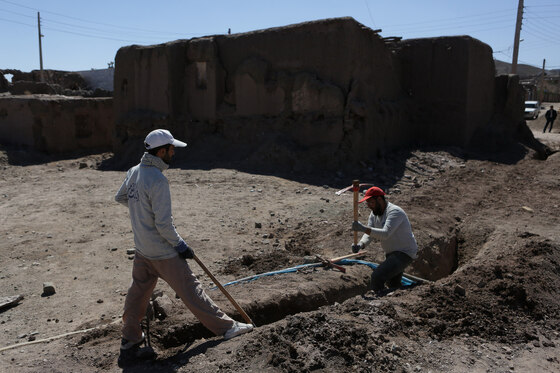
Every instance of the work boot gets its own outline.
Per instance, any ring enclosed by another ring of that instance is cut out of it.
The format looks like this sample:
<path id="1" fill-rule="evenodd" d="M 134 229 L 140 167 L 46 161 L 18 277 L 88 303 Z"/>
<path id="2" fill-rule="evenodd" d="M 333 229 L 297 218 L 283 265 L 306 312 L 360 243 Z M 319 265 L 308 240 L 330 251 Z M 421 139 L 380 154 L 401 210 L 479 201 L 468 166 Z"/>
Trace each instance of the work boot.
<path id="1" fill-rule="evenodd" d="M 118 360 L 118 366 L 122 368 L 129 365 L 133 364 L 136 360 L 144 360 L 156 358 L 156 354 L 153 349 L 149 345 L 143 348 L 139 347 L 145 342 L 145 335 L 146 334 L 142 333 L 142 339 L 137 342 L 133 342 L 129 341 L 124 338 L 121 339 L 120 354 Z"/>
<path id="2" fill-rule="evenodd" d="M 249 332 L 253 330 L 253 326 L 252 324 L 248 324 L 235 321 L 233 325 L 224 335 L 224 340 L 228 340 L 242 334 Z"/>
<path id="3" fill-rule="evenodd" d="M 145 334 L 143 332 L 141 338 L 139 341 L 135 342 L 130 341 L 124 338 L 121 339 L 121 343 L 120 350 L 123 351 L 138 349 L 140 345 L 144 342 L 145 338 Z"/>

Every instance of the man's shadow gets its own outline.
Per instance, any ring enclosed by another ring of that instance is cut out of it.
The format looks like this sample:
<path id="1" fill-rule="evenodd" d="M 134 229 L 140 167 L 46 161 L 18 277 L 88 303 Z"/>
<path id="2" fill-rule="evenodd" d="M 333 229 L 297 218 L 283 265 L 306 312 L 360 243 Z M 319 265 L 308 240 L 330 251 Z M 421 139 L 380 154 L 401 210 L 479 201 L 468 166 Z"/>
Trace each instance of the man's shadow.
<path id="1" fill-rule="evenodd" d="M 178 366 L 183 366 L 189 363 L 190 359 L 200 354 L 206 353 L 208 349 L 217 346 L 225 340 L 223 339 L 217 339 L 204 342 L 189 350 L 189 345 L 185 346 L 183 350 L 172 356 L 162 359 L 149 360 L 145 361 L 140 360 L 129 366 L 123 368 L 123 373 L 127 373 L 160 372 L 167 372 L 171 373 L 177 371 Z"/>

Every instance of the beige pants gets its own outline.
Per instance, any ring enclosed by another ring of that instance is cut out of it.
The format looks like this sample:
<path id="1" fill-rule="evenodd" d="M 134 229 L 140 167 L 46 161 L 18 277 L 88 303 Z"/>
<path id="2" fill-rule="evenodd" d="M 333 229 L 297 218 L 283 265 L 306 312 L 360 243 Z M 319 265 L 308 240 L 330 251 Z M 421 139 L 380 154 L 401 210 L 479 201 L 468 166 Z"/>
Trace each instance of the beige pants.
<path id="1" fill-rule="evenodd" d="M 150 260 L 136 253 L 133 264 L 132 276 L 133 280 L 126 297 L 124 306 L 122 334 L 124 338 L 130 341 L 137 341 L 141 339 L 142 333 L 140 323 L 146 313 L 147 306 L 158 279 L 161 278 L 168 283 L 188 308 L 200 321 L 204 326 L 217 335 L 222 335 L 233 326 L 233 320 L 223 312 L 217 306 L 206 294 L 185 260 L 178 257 L 162 260 Z"/>

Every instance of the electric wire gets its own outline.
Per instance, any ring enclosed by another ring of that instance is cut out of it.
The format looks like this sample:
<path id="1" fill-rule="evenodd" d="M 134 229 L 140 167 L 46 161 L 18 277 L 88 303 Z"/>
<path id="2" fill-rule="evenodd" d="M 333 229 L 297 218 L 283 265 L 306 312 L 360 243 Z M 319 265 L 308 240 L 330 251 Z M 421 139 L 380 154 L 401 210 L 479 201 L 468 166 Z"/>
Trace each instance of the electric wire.
<path id="1" fill-rule="evenodd" d="M 132 27 L 123 26 L 100 22 L 92 21 L 81 18 L 70 16 L 63 14 L 49 11 L 37 9 L 19 4 L 6 0 L 0 0 L 2 2 L 16 6 L 47 14 L 50 14 L 82 22 L 109 27 L 117 29 L 134 31 L 138 31 L 146 33 L 165 35 L 175 35 L 179 36 L 190 35 L 201 35 L 204 33 L 183 33 L 168 31 L 154 30 Z M 84 26 L 78 25 L 75 27 L 86 27 Z M 45 19 L 42 15 L 40 19 Z M 99 29 L 97 31 L 105 31 Z"/>
<path id="2" fill-rule="evenodd" d="M 454 20 L 468 18 L 473 18 L 480 19 L 480 17 L 484 17 L 489 16 L 496 13 L 504 13 L 504 12 L 508 13 L 512 10 L 517 10 L 515 9 L 506 9 L 502 10 L 482 13 L 473 14 L 464 16 L 452 17 L 442 18 L 416 22 L 410 22 L 402 24 L 393 24 L 385 25 L 385 27 L 406 26 L 412 25 L 427 24 L 433 24 L 440 21 L 449 22 L 454 22 Z"/>

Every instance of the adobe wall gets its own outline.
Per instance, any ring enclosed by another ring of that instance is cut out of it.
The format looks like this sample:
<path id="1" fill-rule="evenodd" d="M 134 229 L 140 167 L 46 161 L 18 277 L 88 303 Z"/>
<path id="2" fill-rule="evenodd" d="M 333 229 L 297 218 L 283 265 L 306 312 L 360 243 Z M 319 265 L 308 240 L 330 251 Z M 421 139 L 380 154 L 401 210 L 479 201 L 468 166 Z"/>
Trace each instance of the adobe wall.
<path id="1" fill-rule="evenodd" d="M 28 146 L 49 153 L 60 153 L 91 149 L 97 150 L 110 148 L 114 122 L 112 98 L 75 98 L 59 96 L 10 96 L 0 97 L 0 143 L 4 144 Z"/>
<path id="2" fill-rule="evenodd" d="M 204 156 L 218 156 L 220 152 L 241 158 L 252 157 L 263 162 L 284 163 L 297 168 L 305 163 L 314 164 L 320 162 L 335 167 L 347 161 L 374 157 L 380 149 L 413 141 L 415 132 L 406 127 L 407 98 L 402 95 L 400 79 L 391 54 L 378 34 L 350 18 L 337 18 L 235 35 L 223 35 L 187 40 L 149 47 L 131 46 L 119 49 L 116 57 L 115 82 L 116 133 L 115 150 L 136 146 L 139 153 L 143 137 L 151 128 L 166 127 L 193 146 L 210 141 L 218 145 L 213 153 Z M 303 157 L 311 162 L 299 162 Z"/>
<path id="3" fill-rule="evenodd" d="M 403 88 L 414 102 L 414 110 L 411 120 L 417 126 L 422 128 L 422 141 L 432 144 L 464 146 L 468 144 L 473 134 L 478 128 L 487 124 L 492 117 L 494 110 L 494 88 L 495 70 L 491 47 L 468 36 L 402 40 L 398 57 L 402 68 Z"/>
<path id="4" fill-rule="evenodd" d="M 188 142 L 189 158 L 241 160 L 255 166 L 262 165 L 291 170 L 309 170 L 319 165 L 324 169 L 339 169 L 363 161 L 372 162 L 386 150 L 413 145 L 451 145 L 464 146 L 490 139 L 488 132 L 498 139 L 505 133 L 519 132 L 523 114 L 519 109 L 519 83 L 514 79 L 494 78 L 494 60 L 489 46 L 468 36 L 405 40 L 400 43 L 387 45 L 377 33 L 350 18 L 335 18 L 240 34 L 211 36 L 151 46 L 127 46 L 116 52 L 114 78 L 114 106 L 109 99 L 97 99 L 21 96 L 2 97 L 0 103 L 0 141 L 29 145 L 50 152 L 62 152 L 111 145 L 121 166 L 134 165 L 143 151 L 143 138 L 153 128 L 169 128 L 175 136 Z"/>

